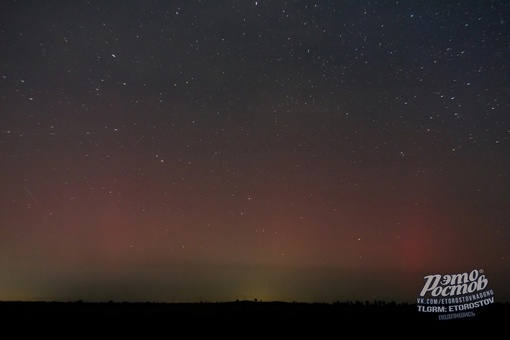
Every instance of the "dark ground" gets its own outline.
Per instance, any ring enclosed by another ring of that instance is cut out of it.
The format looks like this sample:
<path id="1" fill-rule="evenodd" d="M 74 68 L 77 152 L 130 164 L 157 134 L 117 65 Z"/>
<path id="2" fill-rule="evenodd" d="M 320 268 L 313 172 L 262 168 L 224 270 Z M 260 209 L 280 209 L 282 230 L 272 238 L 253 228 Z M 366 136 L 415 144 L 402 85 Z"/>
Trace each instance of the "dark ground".
<path id="1" fill-rule="evenodd" d="M 348 331 L 356 331 L 364 334 L 375 333 L 379 334 L 388 333 L 395 335 L 412 334 L 417 336 L 445 331 L 453 331 L 458 336 L 462 334 L 471 335 L 480 334 L 492 339 L 491 334 L 506 334 L 510 320 L 510 303 L 497 303 L 475 309 L 475 316 L 465 318 L 439 321 L 436 313 L 423 313 L 417 311 L 416 305 L 378 302 L 369 303 L 365 302 L 325 303 L 301 303 L 238 301 L 233 302 L 175 303 L 122 303 L 116 302 L 94 303 L 78 301 L 76 302 L 0 302 L 0 315 L 4 328 L 15 322 L 48 330 L 53 326 L 58 330 L 61 326 L 70 327 L 71 332 L 115 331 L 118 336 L 121 332 L 154 331 L 185 331 L 189 334 L 211 334 L 215 332 L 233 335 L 241 329 L 251 335 L 272 332 L 282 332 L 287 335 L 312 332 L 316 335 L 326 331 L 330 334 Z"/>

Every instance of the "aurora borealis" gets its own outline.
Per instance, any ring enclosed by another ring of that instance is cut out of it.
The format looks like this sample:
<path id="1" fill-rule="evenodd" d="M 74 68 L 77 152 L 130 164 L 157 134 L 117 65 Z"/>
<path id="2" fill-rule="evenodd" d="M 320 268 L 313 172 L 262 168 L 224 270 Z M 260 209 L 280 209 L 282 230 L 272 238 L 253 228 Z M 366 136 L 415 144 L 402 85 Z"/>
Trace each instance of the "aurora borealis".
<path id="1" fill-rule="evenodd" d="M 0 12 L 0 300 L 173 301 L 220 301 L 242 299 L 299 301 L 380 300 L 414 301 L 421 289 L 424 275 L 485 270 L 497 300 L 509 301 L 510 109 L 510 3 L 493 1 L 192 1 L 2 1 Z"/>

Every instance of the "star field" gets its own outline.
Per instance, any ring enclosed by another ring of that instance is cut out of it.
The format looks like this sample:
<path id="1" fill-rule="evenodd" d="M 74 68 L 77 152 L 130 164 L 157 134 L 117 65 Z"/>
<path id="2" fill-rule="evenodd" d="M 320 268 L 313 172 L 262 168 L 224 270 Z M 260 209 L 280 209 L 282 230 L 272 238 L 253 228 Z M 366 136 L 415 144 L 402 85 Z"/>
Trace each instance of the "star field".
<path id="1" fill-rule="evenodd" d="M 510 5 L 503 2 L 313 1 L 126 1 L 49 2 L 9 1 L 0 4 L 0 229 L 0 300 L 75 300 L 182 301 L 244 299 L 319 301 L 382 299 L 414 301 L 426 274 L 461 272 L 484 268 L 498 298 L 508 299 L 510 126 L 509 29 Z"/>

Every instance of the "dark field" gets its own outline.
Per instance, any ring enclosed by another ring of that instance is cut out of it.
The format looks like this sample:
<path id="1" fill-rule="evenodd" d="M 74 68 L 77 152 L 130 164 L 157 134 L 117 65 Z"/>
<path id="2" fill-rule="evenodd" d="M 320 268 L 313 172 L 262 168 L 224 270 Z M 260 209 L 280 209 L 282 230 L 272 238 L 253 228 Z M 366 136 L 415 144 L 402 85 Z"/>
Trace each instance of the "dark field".
<path id="1" fill-rule="evenodd" d="M 476 315 L 471 317 L 446 320 L 438 320 L 437 313 L 422 313 L 417 311 L 416 305 L 378 302 L 314 303 L 261 302 L 249 301 L 189 303 L 120 303 L 116 302 L 92 303 L 79 301 L 75 302 L 0 302 L 0 310 L 4 325 L 9 325 L 9 321 L 24 321 L 28 324 L 41 321 L 79 327 L 89 330 L 104 325 L 124 330 L 129 329 L 138 330 L 144 328 L 150 330 L 171 328 L 190 331 L 196 333 L 223 329 L 228 332 L 237 327 L 250 327 L 250 332 L 256 332 L 269 327 L 273 330 L 284 330 L 289 332 L 312 331 L 338 331 L 352 329 L 365 332 L 397 332 L 403 329 L 413 329 L 417 334 L 446 330 L 455 331 L 458 336 L 462 333 L 483 332 L 488 335 L 497 330 L 506 330 L 510 319 L 510 304 L 497 303 L 474 310 Z"/>

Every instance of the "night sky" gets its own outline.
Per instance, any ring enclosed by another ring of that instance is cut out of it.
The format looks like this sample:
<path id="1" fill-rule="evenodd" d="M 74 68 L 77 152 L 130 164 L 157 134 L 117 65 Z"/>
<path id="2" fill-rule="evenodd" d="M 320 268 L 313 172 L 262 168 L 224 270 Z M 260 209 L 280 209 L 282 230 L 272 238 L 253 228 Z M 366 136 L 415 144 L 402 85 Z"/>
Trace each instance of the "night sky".
<path id="1" fill-rule="evenodd" d="M 137 1 L 1 1 L 0 15 L 0 300 L 185 302 L 241 300 L 325 302 L 374 299 L 415 302 L 428 274 L 456 274 L 483 268 L 497 301 L 510 301 L 510 3 L 505 1 Z"/>

